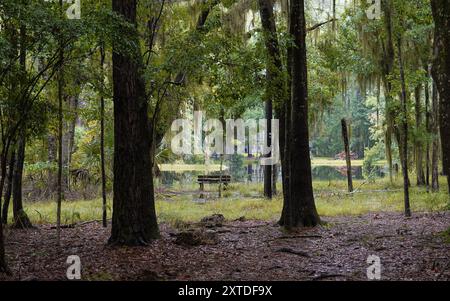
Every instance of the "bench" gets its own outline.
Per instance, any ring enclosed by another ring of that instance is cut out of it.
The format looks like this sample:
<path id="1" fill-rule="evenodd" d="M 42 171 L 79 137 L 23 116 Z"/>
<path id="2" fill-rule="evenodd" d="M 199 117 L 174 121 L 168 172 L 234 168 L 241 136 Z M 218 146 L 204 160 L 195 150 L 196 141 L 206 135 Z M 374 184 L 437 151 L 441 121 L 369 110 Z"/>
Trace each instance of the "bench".
<path id="1" fill-rule="evenodd" d="M 231 176 L 229 175 L 199 175 L 197 181 L 199 183 L 200 187 L 201 195 L 200 193 L 200 198 L 204 198 L 203 191 L 204 193 L 204 185 L 207 184 L 224 184 L 226 187 L 231 181 Z"/>

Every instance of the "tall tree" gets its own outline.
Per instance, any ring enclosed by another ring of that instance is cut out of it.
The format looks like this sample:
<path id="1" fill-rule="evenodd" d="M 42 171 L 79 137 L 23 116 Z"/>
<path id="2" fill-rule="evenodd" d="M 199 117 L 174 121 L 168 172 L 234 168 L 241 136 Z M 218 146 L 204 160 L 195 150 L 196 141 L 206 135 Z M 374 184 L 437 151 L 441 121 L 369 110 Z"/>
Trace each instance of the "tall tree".
<path id="1" fill-rule="evenodd" d="M 439 181 L 439 156 L 440 158 L 439 152 L 440 148 L 439 137 L 439 103 L 437 87 L 436 83 L 434 81 L 432 92 L 432 102 L 431 123 L 430 127 L 431 127 L 432 138 L 431 161 L 431 188 L 433 192 L 438 192 L 440 188 Z"/>
<path id="2" fill-rule="evenodd" d="M 151 160 L 150 156 L 153 136 L 148 116 L 148 109 L 145 86 L 142 74 L 142 60 L 136 20 L 137 0 L 113 0 L 113 11 L 124 18 L 128 22 L 133 25 L 132 29 L 128 28 L 128 36 L 132 41 L 133 48 L 126 52 L 122 51 L 117 42 L 113 43 L 113 69 L 114 133 L 115 137 L 114 146 L 114 187 L 112 226 L 112 232 L 108 243 L 123 245 L 144 245 L 159 236 L 154 200 L 154 192 Z M 125 30 L 127 26 L 122 25 L 120 29 Z"/>
<path id="3" fill-rule="evenodd" d="M 17 144 L 17 154 L 14 169 L 12 183 L 13 212 L 14 218 L 14 222 L 13 226 L 16 228 L 31 228 L 32 224 L 27 215 L 23 209 L 22 190 L 22 181 L 25 157 L 26 139 L 26 122 L 24 122 L 20 131 Z M 19 60 L 20 68 L 20 84 L 22 85 L 21 90 L 25 90 L 27 78 L 26 76 L 27 72 L 26 68 L 26 56 L 27 46 L 26 44 L 27 38 L 25 25 L 21 25 L 20 30 L 20 56 Z M 21 110 L 26 110 L 26 106 L 29 100 L 25 99 L 21 99 L 21 105 L 25 107 Z"/>
<path id="4" fill-rule="evenodd" d="M 312 183 L 311 163 L 309 143 L 308 106 L 307 69 L 306 44 L 306 26 L 304 6 L 304 0 L 290 2 L 290 18 L 289 31 L 293 39 L 290 49 L 292 56 L 290 60 L 292 77 L 291 84 L 291 103 L 290 122 L 288 130 L 290 134 L 289 159 L 289 197 L 288 201 L 284 203 L 285 208 L 283 210 L 284 219 L 281 223 L 287 228 L 316 226 L 321 222 L 315 205 Z"/>
<path id="5" fill-rule="evenodd" d="M 58 90 L 58 162 L 57 185 L 57 227 L 57 244 L 60 245 L 61 229 L 61 211 L 62 201 L 64 197 L 63 184 L 63 160 L 64 162 L 63 153 L 63 110 L 64 88 L 64 54 L 63 37 L 63 33 L 61 28 L 58 33 L 59 35 L 58 39 L 59 45 L 58 53 L 59 61 L 59 69 L 57 82 Z M 63 1 L 61 0 L 59 1 L 60 11 L 60 15 L 62 21 L 63 17 Z"/>
<path id="6" fill-rule="evenodd" d="M 407 217 L 411 216 L 410 202 L 409 187 L 410 186 L 408 174 L 408 124 L 407 95 L 405 77 L 404 67 L 403 62 L 402 47 L 402 43 L 401 38 L 398 38 L 397 43 L 398 55 L 399 67 L 400 71 L 401 91 L 401 108 L 402 112 L 401 133 L 399 141 L 401 140 L 399 149 L 401 153 L 400 155 L 402 167 L 403 177 L 404 196 L 405 214 Z"/>
<path id="7" fill-rule="evenodd" d="M 393 181 L 393 163 L 392 144 L 392 140 L 395 124 L 395 113 L 392 107 L 393 100 L 392 93 L 392 89 L 393 89 L 391 77 L 394 68 L 395 58 L 395 53 L 393 39 L 392 1 L 390 0 L 384 0 L 382 3 L 382 8 L 384 15 L 383 21 L 384 19 L 385 40 L 382 40 L 382 48 L 383 52 L 381 61 L 382 77 L 385 95 L 386 113 L 386 123 L 385 140 L 386 156 L 388 161 L 390 178 L 391 184 Z"/>
<path id="8" fill-rule="evenodd" d="M 271 140 L 271 120 L 273 116 L 272 110 L 276 97 L 280 97 L 283 88 L 282 83 L 282 66 L 276 27 L 275 17 L 273 9 L 273 0 L 258 0 L 264 39 L 266 47 L 266 85 L 264 97 L 265 99 L 265 103 L 266 119 L 268 120 L 267 135 L 267 140 L 269 144 Z M 264 196 L 267 198 L 272 198 L 275 189 L 276 191 L 276 178 L 272 172 L 277 170 L 275 166 L 265 166 L 264 173 Z M 276 108 L 278 108 L 280 104 L 275 104 Z"/>
<path id="9" fill-rule="evenodd" d="M 435 24 L 435 35 L 434 39 L 435 47 L 435 56 L 433 66 L 433 76 L 439 91 L 440 107 L 439 106 L 441 142 L 443 158 L 443 170 L 448 179 L 449 193 L 450 191 L 450 1 L 435 0 L 431 0 L 433 17 Z"/>
<path id="10" fill-rule="evenodd" d="M 101 161 L 102 199 L 102 219 L 103 227 L 107 227 L 107 209 L 106 186 L 106 180 L 105 157 L 105 108 L 104 85 L 104 76 L 105 52 L 105 47 L 103 43 L 101 43 L 100 48 L 100 85 L 99 83 L 100 91 L 100 153 Z"/>

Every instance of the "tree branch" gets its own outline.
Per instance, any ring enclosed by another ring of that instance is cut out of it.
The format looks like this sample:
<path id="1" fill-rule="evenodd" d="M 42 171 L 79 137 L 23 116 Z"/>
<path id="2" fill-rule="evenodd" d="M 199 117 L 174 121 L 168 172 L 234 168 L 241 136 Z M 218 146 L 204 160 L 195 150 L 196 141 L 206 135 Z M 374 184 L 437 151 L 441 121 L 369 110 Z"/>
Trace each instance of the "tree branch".
<path id="1" fill-rule="evenodd" d="M 307 29 L 307 32 L 313 31 L 321 27 L 322 26 L 327 24 L 331 22 L 332 22 L 339 20 L 334 18 L 329 20 L 316 24 L 313 26 Z"/>

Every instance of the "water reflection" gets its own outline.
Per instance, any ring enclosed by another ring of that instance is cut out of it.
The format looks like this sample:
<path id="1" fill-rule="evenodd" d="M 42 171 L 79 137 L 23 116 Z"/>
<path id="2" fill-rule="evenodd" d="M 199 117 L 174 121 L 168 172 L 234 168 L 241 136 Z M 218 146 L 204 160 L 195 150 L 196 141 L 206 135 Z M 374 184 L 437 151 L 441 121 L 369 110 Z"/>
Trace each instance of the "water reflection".
<path id="1" fill-rule="evenodd" d="M 262 183 L 264 180 L 264 167 L 256 163 L 255 163 L 238 166 L 231 164 L 229 170 L 223 172 L 232 176 L 232 182 L 249 183 Z M 205 172 L 197 171 L 188 171 L 182 172 L 164 171 L 160 173 L 159 181 L 159 185 L 167 188 L 172 187 L 177 184 L 180 185 L 191 185 L 197 183 L 197 176 L 205 174 Z M 327 181 L 334 180 L 346 180 L 346 167 L 324 166 L 314 166 L 312 172 L 313 180 Z M 381 178 L 385 176 L 386 172 L 383 167 L 375 167 L 369 172 L 365 172 L 362 167 L 352 167 L 352 174 L 354 179 L 359 180 L 365 179 L 369 177 L 374 178 Z M 277 168 L 278 181 L 281 181 L 281 172 L 280 168 Z M 220 172 L 211 172 L 208 174 L 217 174 Z"/>

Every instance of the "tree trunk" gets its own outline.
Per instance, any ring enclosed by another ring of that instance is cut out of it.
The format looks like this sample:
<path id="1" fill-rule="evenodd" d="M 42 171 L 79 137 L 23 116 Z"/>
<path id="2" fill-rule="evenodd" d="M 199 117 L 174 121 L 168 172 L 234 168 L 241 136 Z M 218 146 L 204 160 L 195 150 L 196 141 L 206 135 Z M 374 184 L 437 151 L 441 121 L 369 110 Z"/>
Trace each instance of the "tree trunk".
<path id="1" fill-rule="evenodd" d="M 403 181 L 404 191 L 405 216 L 410 217 L 411 215 L 409 189 L 408 163 L 408 138 L 407 105 L 407 96 L 405 78 L 403 62 L 402 54 L 402 50 L 401 39 L 399 38 L 397 42 L 400 73 L 401 85 L 402 119 L 402 131 L 401 135 L 403 139 L 402 140 L 402 146 L 399 151 L 403 153 L 402 160 Z"/>
<path id="2" fill-rule="evenodd" d="M 289 228 L 317 226 L 320 222 L 316 208 L 313 193 L 309 141 L 308 114 L 307 66 L 306 51 L 306 26 L 304 10 L 304 0 L 290 2 L 290 24 L 289 29 L 294 41 L 292 48 L 292 77 L 291 100 L 291 118 L 290 127 L 286 130 L 290 131 L 290 181 L 289 186 L 290 190 L 290 194 L 285 213 L 286 217 L 284 223 L 285 227 Z"/>
<path id="3" fill-rule="evenodd" d="M 13 188 L 12 192 L 13 204 L 13 210 L 14 222 L 13 227 L 20 229 L 32 228 L 32 224 L 28 217 L 23 208 L 22 187 L 23 170 L 24 166 L 25 152 L 25 145 L 26 141 L 25 138 L 25 134 L 22 132 L 19 138 L 17 146 L 17 153 L 14 170 L 13 177 Z"/>
<path id="4" fill-rule="evenodd" d="M 282 101 L 285 102 L 281 104 L 279 113 L 280 119 L 280 150 L 282 174 L 283 196 L 283 206 L 281 216 L 278 224 L 281 226 L 288 226 L 288 216 L 290 208 L 290 148 L 291 134 L 289 129 L 291 122 L 291 108 L 292 74 L 293 50 L 293 46 L 287 48 L 287 71 L 288 75 L 286 81 L 286 92 L 283 96 Z M 288 18 L 288 27 L 290 27 L 290 12 Z"/>
<path id="5" fill-rule="evenodd" d="M 422 125 L 422 117 L 421 94 L 421 86 L 417 86 L 415 90 L 415 104 L 416 126 L 415 152 L 416 170 L 417 186 L 424 186 L 426 182 L 425 179 L 425 175 L 423 167 L 423 149 L 422 136 L 421 138 L 422 132 L 421 133 Z"/>
<path id="6" fill-rule="evenodd" d="M 1 174 L 0 181 L 0 208 L 2 203 L 2 197 L 6 174 L 7 169 L 6 164 L 7 166 L 7 156 L 10 142 L 7 138 L 3 140 L 2 150 L 0 158 L 1 162 L 0 163 Z M 3 231 L 3 223 L 0 222 L 0 273 L 11 274 L 6 262 L 5 253 L 4 238 Z M 1 220 L 1 215 L 0 217 Z M 1 210 L 0 213 L 1 214 Z"/>
<path id="7" fill-rule="evenodd" d="M 151 145 L 153 136 L 148 116 L 148 108 L 144 81 L 142 77 L 142 61 L 140 49 L 137 47 L 130 53 L 123 54 L 118 51 L 117 44 L 113 44 L 113 77 L 115 146 L 114 159 L 114 191 L 112 225 L 112 232 L 108 243 L 122 245 L 144 245 L 159 237 L 159 233 L 156 216 L 154 200 L 154 191 L 151 158 Z M 137 0 L 113 0 L 113 11 L 121 15 L 129 22 L 135 26 L 130 34 L 136 45 L 139 45 L 136 21 Z"/>
<path id="8" fill-rule="evenodd" d="M 104 87 L 104 73 L 105 51 L 103 43 L 100 48 L 100 57 L 101 55 L 100 62 L 101 73 L 100 92 L 100 146 L 101 168 L 102 194 L 102 221 L 103 227 L 107 227 L 107 209 L 106 186 L 106 181 L 105 158 L 105 142 L 104 144 L 105 136 L 105 123 L 104 125 L 105 117 L 105 110 Z"/>
<path id="9" fill-rule="evenodd" d="M 271 139 L 272 131 L 271 127 L 272 113 L 272 101 L 268 96 L 265 101 L 265 117 L 267 121 L 266 134 L 267 146 L 270 147 L 271 145 Z M 272 199 L 272 165 L 265 165 L 264 168 L 264 197 L 268 199 Z M 270 153 L 266 155 L 269 159 L 270 158 L 272 154 Z"/>
<path id="10" fill-rule="evenodd" d="M 276 97 L 280 97 L 280 92 L 283 91 L 282 68 L 279 45 L 277 37 L 277 33 L 272 0 L 258 0 L 259 8 L 261 19 L 264 39 L 266 47 L 266 88 L 264 97 L 265 99 L 265 105 L 266 119 L 268 120 L 267 133 L 267 145 L 271 146 L 271 121 L 273 117 L 273 104 L 279 108 L 279 104 L 275 104 Z M 265 166 L 264 173 L 264 196 L 271 199 L 274 193 L 273 186 L 277 184 L 273 182 L 273 172 L 276 170 L 275 166 Z M 271 153 L 267 156 L 270 157 Z"/>
<path id="11" fill-rule="evenodd" d="M 57 185 L 57 227 L 57 244 L 60 245 L 61 231 L 61 211 L 62 201 L 64 197 L 63 182 L 63 160 L 64 162 L 63 153 L 63 110 L 64 88 L 64 51 L 62 43 L 62 37 L 60 37 L 59 46 L 59 65 L 58 80 L 57 84 L 58 88 L 58 150 L 58 162 Z M 61 0 L 59 2 L 60 6 L 60 10 L 61 18 L 63 18 L 63 1 Z"/>
<path id="12" fill-rule="evenodd" d="M 353 191 L 353 185 L 352 172 L 351 161 L 351 157 L 348 134 L 347 123 L 345 119 L 341 120 L 342 131 L 342 135 L 344 144 L 344 148 L 346 157 L 347 177 L 348 183 L 348 190 L 351 194 Z"/>
<path id="13" fill-rule="evenodd" d="M 428 67 L 429 66 L 425 65 L 424 69 L 427 73 L 427 79 L 424 86 L 425 96 L 425 115 L 426 119 L 425 124 L 427 136 L 427 140 L 425 154 L 426 152 L 426 157 L 425 162 L 426 160 L 426 166 L 425 179 L 427 191 L 428 193 L 430 190 L 430 177 L 431 171 L 430 167 L 431 165 L 430 150 L 430 146 L 429 137 L 431 133 L 430 120 L 430 102 L 429 79 L 429 72 Z"/>
<path id="14" fill-rule="evenodd" d="M 388 162 L 389 170 L 390 182 L 393 183 L 393 167 L 392 144 L 392 137 L 394 133 L 395 121 L 395 113 L 392 108 L 391 104 L 393 100 L 391 95 L 392 91 L 392 83 L 390 77 L 394 68 L 395 56 L 392 25 L 392 5 L 391 0 L 386 0 L 382 2 L 382 9 L 384 13 L 384 28 L 386 32 L 386 39 L 383 43 L 383 58 L 380 62 L 382 71 L 385 96 L 386 118 L 385 144 L 386 148 L 386 157 Z"/>
<path id="15" fill-rule="evenodd" d="M 440 187 L 439 182 L 439 122 L 439 106 L 438 93 L 437 88 L 435 82 L 433 82 L 432 101 L 432 111 L 431 115 L 432 115 L 431 121 L 432 135 L 432 140 L 431 163 L 431 186 L 432 192 L 438 192 Z"/>
<path id="16" fill-rule="evenodd" d="M 16 157 L 14 149 L 13 149 L 11 153 L 9 162 L 8 163 L 8 169 L 6 186 L 6 190 L 4 196 L 5 199 L 2 210 L 2 223 L 6 225 L 8 221 L 8 214 L 10 202 L 12 194 L 13 175 L 15 163 L 15 157 Z"/>
<path id="17" fill-rule="evenodd" d="M 278 171 L 278 165 L 276 164 L 272 166 L 272 195 L 275 196 L 277 195 L 277 189 Z"/>
<path id="18" fill-rule="evenodd" d="M 440 103 L 439 107 L 441 143 L 442 147 L 443 160 L 443 171 L 446 176 L 450 176 L 450 49 L 450 1 L 432 0 L 431 2 L 434 21 L 435 23 L 435 35 L 434 39 L 435 47 L 435 55 L 433 65 L 433 74 L 439 93 L 439 97 Z"/>
<path id="19" fill-rule="evenodd" d="M 70 191 L 70 170 L 72 155 L 74 151 L 75 135 L 75 131 L 76 125 L 78 118 L 78 96 L 71 96 L 67 98 L 66 113 L 64 117 L 63 128 L 62 144 L 63 148 L 62 150 L 63 156 L 63 171 L 62 186 L 63 191 Z"/>
<path id="20" fill-rule="evenodd" d="M 57 145 L 57 138 L 53 133 L 49 133 L 47 137 L 48 161 L 52 166 L 48 171 L 48 185 L 45 195 L 51 198 L 54 197 L 55 194 L 57 190 L 57 172 L 55 172 L 55 170 L 54 166 L 57 166 L 57 154 L 58 150 Z"/>
<path id="21" fill-rule="evenodd" d="M 13 227 L 21 229 L 32 228 L 31 222 L 23 209 L 22 190 L 22 183 L 24 163 L 25 158 L 26 130 L 27 127 L 26 122 L 23 122 L 19 134 L 17 148 L 17 158 L 16 158 L 13 176 L 12 192 L 13 204 L 13 212 L 14 220 Z M 19 61 L 21 73 L 21 90 L 25 89 L 24 87 L 26 79 L 26 29 L 23 24 L 20 28 L 20 56 Z M 22 105 L 26 106 L 26 99 L 21 99 Z"/>

